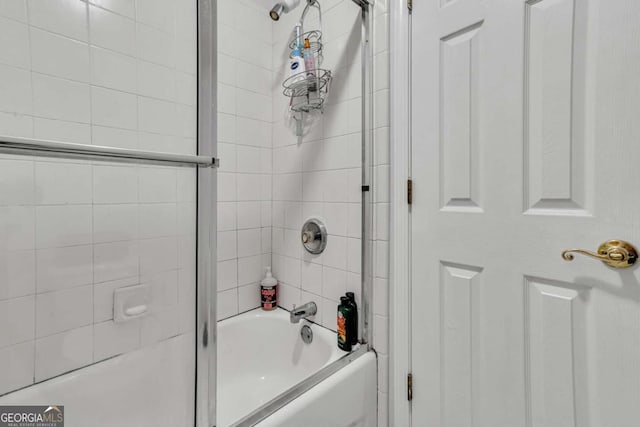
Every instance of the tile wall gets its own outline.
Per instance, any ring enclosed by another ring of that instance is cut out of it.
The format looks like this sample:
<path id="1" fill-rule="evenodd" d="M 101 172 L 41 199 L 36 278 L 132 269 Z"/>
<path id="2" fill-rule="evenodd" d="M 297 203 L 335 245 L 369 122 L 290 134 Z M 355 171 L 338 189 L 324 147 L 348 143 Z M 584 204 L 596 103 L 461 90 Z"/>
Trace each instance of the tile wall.
<path id="1" fill-rule="evenodd" d="M 324 60 L 321 66 L 332 71 L 333 79 L 327 99 L 324 114 L 311 114 L 306 117 L 303 137 L 296 137 L 286 113 L 290 101 L 282 94 L 281 83 L 288 75 L 289 43 L 292 29 L 302 13 L 302 7 L 273 24 L 273 78 L 274 82 L 273 153 L 273 256 L 274 271 L 280 281 L 280 305 L 288 309 L 295 305 L 314 300 L 318 305 L 319 311 L 314 320 L 333 330 L 336 328 L 336 309 L 340 297 L 348 291 L 355 292 L 359 303 L 360 290 L 361 246 L 362 104 L 361 23 L 360 9 L 349 0 L 334 1 L 326 0 L 321 2 L 323 17 Z M 309 217 L 320 217 L 325 223 L 329 234 L 326 250 L 320 255 L 309 254 L 300 244 L 300 231 L 303 224 Z M 317 29 L 317 12 L 311 8 L 304 31 Z"/>
<path id="2" fill-rule="evenodd" d="M 361 30 L 359 9 L 349 0 L 320 0 L 323 12 L 325 55 L 323 67 L 333 70 L 334 78 L 325 113 L 307 118 L 304 137 L 296 138 L 292 121 L 287 120 L 288 101 L 282 94 L 281 83 L 286 75 L 287 46 L 292 30 L 302 11 L 302 7 L 272 23 L 267 14 L 270 5 L 258 0 L 218 1 L 219 30 L 219 152 L 223 163 L 219 183 L 219 317 L 223 318 L 259 306 L 257 283 L 263 273 L 260 268 L 271 264 L 280 283 L 280 305 L 286 308 L 312 300 L 319 303 L 319 313 L 314 320 L 334 329 L 337 300 L 349 289 L 358 293 L 360 288 L 361 146 Z M 373 81 L 374 209 L 374 341 L 379 363 L 379 426 L 388 426 L 388 326 L 389 248 L 389 63 L 388 0 L 375 0 L 372 19 Z M 329 232 L 329 243 L 326 252 L 318 257 L 307 254 L 299 243 L 300 228 L 305 219 L 312 216 L 324 218 Z M 254 195 L 244 195 L 251 179 Z M 312 9 L 307 22 L 314 23 L 316 14 Z"/>
<path id="3" fill-rule="evenodd" d="M 219 0 L 218 6 L 218 152 L 221 162 L 218 179 L 218 318 L 222 319 L 259 306 L 259 283 L 264 275 L 265 267 L 271 265 L 272 138 L 271 20 L 265 10 L 264 2 L 256 0 Z"/>
<path id="4" fill-rule="evenodd" d="M 1 156 L 0 161 L 0 394 L 145 346 L 194 330 L 195 272 L 195 170 L 14 156 Z M 196 153 L 196 2 L 192 0 L 81 1 L 77 0 L 1 0 L 0 5 L 0 134 L 100 145 L 186 153 Z M 149 315 L 124 323 L 113 323 L 113 290 L 140 283 L 149 285 Z"/>

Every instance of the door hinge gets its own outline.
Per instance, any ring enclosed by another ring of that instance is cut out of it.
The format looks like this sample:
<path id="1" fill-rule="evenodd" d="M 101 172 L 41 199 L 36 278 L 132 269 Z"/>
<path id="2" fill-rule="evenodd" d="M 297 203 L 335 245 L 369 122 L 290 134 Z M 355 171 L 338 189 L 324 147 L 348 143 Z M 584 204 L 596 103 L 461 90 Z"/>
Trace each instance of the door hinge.
<path id="1" fill-rule="evenodd" d="M 412 179 L 408 179 L 407 182 L 407 201 L 409 205 L 411 205 L 413 200 L 413 186 Z"/>
<path id="2" fill-rule="evenodd" d="M 410 372 L 407 376 L 407 399 L 408 401 L 412 401 L 413 395 L 413 378 L 411 373 Z"/>
<path id="3" fill-rule="evenodd" d="M 410 12 L 412 11 L 413 7 L 413 0 L 407 0 L 407 7 Z"/>

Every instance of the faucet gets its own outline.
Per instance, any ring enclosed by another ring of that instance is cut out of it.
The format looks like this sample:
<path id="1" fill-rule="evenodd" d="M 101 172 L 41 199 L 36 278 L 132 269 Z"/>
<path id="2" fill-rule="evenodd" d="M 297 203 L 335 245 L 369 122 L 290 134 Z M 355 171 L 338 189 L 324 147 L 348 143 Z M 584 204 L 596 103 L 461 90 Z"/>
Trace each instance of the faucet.
<path id="1" fill-rule="evenodd" d="M 309 302 L 296 308 L 295 305 L 290 313 L 290 321 L 295 324 L 299 323 L 300 319 L 305 319 L 316 314 L 317 312 L 317 306 L 315 302 Z"/>

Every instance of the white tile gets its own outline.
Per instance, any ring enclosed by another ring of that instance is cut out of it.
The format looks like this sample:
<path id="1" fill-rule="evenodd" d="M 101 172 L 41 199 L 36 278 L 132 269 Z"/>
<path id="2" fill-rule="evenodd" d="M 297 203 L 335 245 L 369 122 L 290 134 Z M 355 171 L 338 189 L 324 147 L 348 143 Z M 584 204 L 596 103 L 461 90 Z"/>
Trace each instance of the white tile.
<path id="1" fill-rule="evenodd" d="M 110 204 L 121 203 L 133 203 L 138 201 L 138 172 L 136 167 L 132 166 L 101 166 L 94 166 L 93 182 L 94 202 L 99 204 L 106 203 Z"/>
<path id="2" fill-rule="evenodd" d="M 375 277 L 388 278 L 389 276 L 389 246 L 388 242 L 384 241 L 375 241 L 375 263 L 374 270 Z"/>
<path id="3" fill-rule="evenodd" d="M 0 112 L 0 127 L 7 136 L 28 137 L 33 137 L 33 117 L 17 113 L 6 113 Z"/>
<path id="4" fill-rule="evenodd" d="M 170 68 L 145 61 L 138 61 L 137 66 L 137 93 L 141 95 L 153 98 L 157 98 L 169 101 L 176 100 L 176 84 L 177 80 L 175 71 Z M 185 76 L 181 72 L 180 76 Z M 195 98 L 195 94 L 192 96 Z"/>
<path id="5" fill-rule="evenodd" d="M 93 360 L 93 326 L 91 325 L 40 339 L 36 341 L 35 362 L 35 380 L 38 382 L 81 367 L 91 364 Z"/>
<path id="6" fill-rule="evenodd" d="M 184 72 L 176 71 L 175 75 L 176 87 L 176 101 L 183 104 L 194 106 L 197 104 L 197 80 L 196 76 Z"/>
<path id="7" fill-rule="evenodd" d="M 59 141 L 68 143 L 91 144 L 91 129 L 89 124 L 58 120 L 41 118 L 34 118 L 33 122 L 34 136 L 36 138 Z"/>
<path id="8" fill-rule="evenodd" d="M 239 116 L 256 120 L 260 120 L 264 122 L 270 122 L 272 118 L 271 103 L 271 98 L 267 96 L 241 89 L 236 89 L 236 111 Z"/>
<path id="9" fill-rule="evenodd" d="M 389 128 L 390 127 L 382 127 L 374 130 L 374 157 L 375 155 L 374 164 L 377 165 L 382 165 L 390 163 Z"/>
<path id="10" fill-rule="evenodd" d="M 37 72 L 80 82 L 89 82 L 90 72 L 89 49 L 86 43 L 55 34 L 32 27 L 30 31 L 31 54 L 32 60 L 32 70 Z"/>
<path id="11" fill-rule="evenodd" d="M 219 83 L 217 86 L 217 101 L 218 111 L 222 113 L 230 114 L 235 115 L 236 111 L 236 88 L 230 85 Z"/>
<path id="12" fill-rule="evenodd" d="M 230 289 L 237 287 L 238 283 L 238 259 L 230 259 L 230 260 L 218 262 L 217 265 L 217 285 L 218 291 L 222 291 Z"/>
<path id="13" fill-rule="evenodd" d="M 389 203 L 379 203 L 375 205 L 376 212 L 375 227 L 375 238 L 378 240 L 389 240 Z"/>
<path id="14" fill-rule="evenodd" d="M 259 228 L 254 229 L 240 230 L 237 232 L 238 237 L 238 257 L 245 257 L 257 255 L 261 254 L 261 233 Z"/>
<path id="15" fill-rule="evenodd" d="M 175 168 L 148 168 L 146 167 L 139 170 L 139 198 L 140 202 L 175 202 L 177 199 L 176 176 L 176 172 Z"/>
<path id="16" fill-rule="evenodd" d="M 36 272 L 37 282 L 37 289 L 39 293 L 70 288 L 91 283 L 93 279 L 93 252 L 91 246 L 73 246 L 75 247 L 49 249 L 37 251 L 37 268 Z"/>
<path id="17" fill-rule="evenodd" d="M 135 149 L 138 147 L 137 132 L 129 130 L 120 129 L 94 125 L 92 128 L 92 141 L 94 145 L 98 145 L 111 147 Z"/>
<path id="18" fill-rule="evenodd" d="M 272 232 L 271 227 L 266 227 L 261 229 L 262 251 L 263 255 L 268 255 L 271 253 L 272 243 Z"/>
<path id="19" fill-rule="evenodd" d="M 375 278 L 374 281 L 373 304 L 373 313 L 379 315 L 384 316 L 388 316 L 389 300 L 389 280 L 382 278 Z"/>
<path id="20" fill-rule="evenodd" d="M 382 89 L 389 89 L 389 52 L 383 52 L 375 56 L 373 60 L 374 66 L 374 91 Z"/>
<path id="21" fill-rule="evenodd" d="M 260 282 L 264 276 L 265 270 L 263 267 L 261 255 L 260 255 L 238 259 L 238 284 L 242 286 L 254 283 Z"/>
<path id="22" fill-rule="evenodd" d="M 136 51 L 136 39 L 135 22 L 125 17 L 97 7 L 90 5 L 89 8 L 91 39 L 91 44 L 119 52 L 130 56 L 134 56 Z"/>
<path id="23" fill-rule="evenodd" d="M 348 222 L 348 203 L 324 203 L 324 217 L 326 220 L 327 231 L 330 235 L 347 236 Z"/>
<path id="24" fill-rule="evenodd" d="M 238 229 L 260 228 L 261 224 L 261 202 L 237 202 L 237 225 Z"/>
<path id="25" fill-rule="evenodd" d="M 236 202 L 218 202 L 217 207 L 217 231 L 227 231 L 236 229 Z"/>
<path id="26" fill-rule="evenodd" d="M 114 301 L 114 294 L 115 290 L 121 288 L 129 286 L 134 286 L 140 284 L 140 280 L 137 276 L 108 282 L 98 283 L 94 285 L 93 314 L 93 319 L 94 323 L 102 322 L 113 319 Z"/>
<path id="27" fill-rule="evenodd" d="M 36 162 L 35 167 L 36 199 L 38 204 L 43 204 L 47 205 L 56 204 L 88 204 L 92 203 L 92 168 L 90 164 Z"/>
<path id="28" fill-rule="evenodd" d="M 136 320 L 117 324 L 112 321 L 105 322 L 94 325 L 94 359 L 98 361 L 120 354 L 129 352 L 138 348 L 140 344 L 140 322 Z"/>
<path id="29" fill-rule="evenodd" d="M 11 206 L 9 207 L 0 207 L 0 251 L 15 251 L 35 249 L 35 211 L 33 207 L 23 206 Z"/>
<path id="30" fill-rule="evenodd" d="M 217 243 L 218 261 L 229 260 L 237 257 L 237 231 L 226 231 L 224 232 L 217 232 Z"/>
<path id="31" fill-rule="evenodd" d="M 33 109 L 32 104 L 32 94 L 31 73 L 27 70 L 1 65 L 0 66 L 0 110 L 16 114 L 32 114 Z"/>
<path id="32" fill-rule="evenodd" d="M 174 133 L 185 138 L 191 138 L 195 139 L 197 136 L 197 109 L 195 106 L 191 106 L 176 104 L 175 108 L 176 110 L 175 129 Z M 195 150 L 194 150 L 189 153 L 195 153 Z"/>
<path id="33" fill-rule="evenodd" d="M 178 202 L 195 202 L 197 197 L 196 191 L 197 175 L 197 169 L 182 168 L 177 170 L 177 198 Z"/>
<path id="34" fill-rule="evenodd" d="M 135 18 L 135 0 L 90 0 L 90 3 L 97 5 L 103 8 L 117 13 L 133 19 Z"/>
<path id="35" fill-rule="evenodd" d="M 188 236 L 196 236 L 197 220 L 197 203 L 195 202 L 183 202 L 177 204 L 177 229 L 176 231 L 177 235 Z"/>
<path id="36" fill-rule="evenodd" d="M 294 305 L 297 306 L 301 304 L 301 290 L 296 287 L 290 286 L 284 283 L 280 283 L 278 286 L 278 306 L 282 307 L 288 310 L 292 309 Z"/>
<path id="37" fill-rule="evenodd" d="M 348 207 L 347 216 L 347 234 L 349 237 L 360 238 L 362 235 L 362 209 L 361 204 L 355 203 L 349 203 Z"/>
<path id="38" fill-rule="evenodd" d="M 218 82 L 230 85 L 234 85 L 236 81 L 236 58 L 222 53 L 218 53 L 217 60 L 218 58 Z"/>
<path id="39" fill-rule="evenodd" d="M 34 251 L 21 251 L 19 252 L 10 252 L 0 253 L 0 283 L 4 284 L 0 288 L 0 300 L 4 299 L 15 298 L 35 293 L 35 268 L 36 268 Z"/>
<path id="40" fill-rule="evenodd" d="M 243 117 L 238 117 L 235 126 L 236 142 L 240 144 L 266 148 L 271 148 L 271 140 L 272 124 L 264 121 Z"/>
<path id="41" fill-rule="evenodd" d="M 327 246 L 323 254 L 323 258 L 322 258 L 324 265 L 344 270 L 347 269 L 347 238 L 336 236 L 330 236 L 327 242 Z"/>
<path id="42" fill-rule="evenodd" d="M 137 57 L 143 60 L 151 62 L 168 67 L 174 67 L 175 49 L 175 39 L 163 31 L 138 23 L 136 26 L 137 48 Z"/>
<path id="43" fill-rule="evenodd" d="M 388 354 L 388 319 L 389 318 L 377 315 L 374 315 L 373 322 L 373 344 L 375 349 L 380 353 L 384 354 Z"/>
<path id="44" fill-rule="evenodd" d="M 26 205 L 34 203 L 35 188 L 34 181 L 34 163 L 29 160 L 0 159 L 0 206 L 5 205 Z"/>
<path id="45" fill-rule="evenodd" d="M 197 43 L 197 17 L 198 13 L 197 8 L 197 3 L 188 0 L 179 2 L 175 12 L 175 34 L 177 38 L 183 39 L 188 41 L 192 41 L 195 46 Z"/>
<path id="46" fill-rule="evenodd" d="M 126 129 L 137 129 L 137 111 L 138 101 L 135 95 L 119 91 L 96 87 L 94 86 L 91 91 L 92 119 L 93 124 Z"/>
<path id="47" fill-rule="evenodd" d="M 138 126 L 139 130 L 167 135 L 176 135 L 176 107 L 174 103 L 143 97 L 138 98 Z"/>
<path id="48" fill-rule="evenodd" d="M 217 293 L 217 315 L 218 321 L 238 314 L 238 290 L 235 288 L 228 290 Z"/>
<path id="49" fill-rule="evenodd" d="M 175 237 L 164 237 L 166 238 L 149 239 L 140 241 L 140 273 L 144 275 L 154 273 L 175 269 L 177 268 L 177 241 Z"/>
<path id="50" fill-rule="evenodd" d="M 26 22 L 27 18 L 26 11 L 26 4 L 25 0 L 0 0 L 0 15 L 16 20 L 23 22 Z"/>
<path id="51" fill-rule="evenodd" d="M 302 289 L 313 294 L 318 295 L 322 295 L 322 287 L 323 279 L 322 272 L 323 268 L 321 265 L 304 261 L 301 266 L 301 285 Z"/>
<path id="52" fill-rule="evenodd" d="M 0 18 L 0 63 L 27 69 L 30 67 L 29 35 L 27 26 L 23 24 L 10 19 Z M 9 0 L 3 0 L 0 4 L 0 13 L 2 13 L 2 7 L 7 4 Z M 17 3 L 16 0 L 10 0 Z"/>
<path id="53" fill-rule="evenodd" d="M 24 297 L 0 301 L 0 348 L 20 343 L 34 339 L 35 307 L 35 298 L 33 295 Z"/>
<path id="54" fill-rule="evenodd" d="M 141 319 L 141 344 L 144 346 L 157 342 L 162 341 L 177 335 L 179 331 L 179 315 L 178 307 L 176 306 L 161 312 L 153 313 Z"/>
<path id="55" fill-rule="evenodd" d="M 262 190 L 261 186 L 263 182 L 263 178 L 262 175 L 250 174 L 237 174 L 237 197 L 239 201 L 257 201 L 261 200 Z"/>
<path id="56" fill-rule="evenodd" d="M 333 331 L 336 331 L 337 321 L 337 307 L 338 303 L 330 299 L 322 298 L 321 306 L 322 314 L 322 325 L 327 328 Z"/>
<path id="57" fill-rule="evenodd" d="M 174 30 L 174 17 L 176 13 L 176 2 L 173 0 L 136 0 L 136 19 L 137 21 L 154 27 L 168 33 L 172 34 Z"/>
<path id="58" fill-rule="evenodd" d="M 0 384 L 0 395 L 32 384 L 34 376 L 34 344 L 32 341 L 0 349 L 0 365 L 4 367 L 12 367 L 9 369 L 3 369 Z"/>
<path id="59" fill-rule="evenodd" d="M 324 266 L 323 268 L 322 297 L 334 300 L 339 300 L 339 298 L 345 294 L 347 286 L 347 271 L 336 269 Z"/>
<path id="60" fill-rule="evenodd" d="M 143 239 L 176 235 L 176 227 L 177 213 L 175 204 L 141 204 L 138 209 L 139 237 Z"/>
<path id="61" fill-rule="evenodd" d="M 347 241 L 347 271 L 355 273 L 360 274 L 361 270 L 361 256 L 362 250 L 361 239 L 349 238 Z"/>
<path id="62" fill-rule="evenodd" d="M 123 204 L 119 205 L 95 205 L 93 208 L 93 238 L 95 243 L 104 243 L 134 240 L 138 238 L 138 226 L 137 209 L 136 205 L 130 205 Z"/>
<path id="63" fill-rule="evenodd" d="M 98 244 L 94 246 L 94 279 L 95 283 L 110 281 L 138 275 L 139 271 L 139 254 L 141 250 L 136 242 L 127 241 L 114 243 Z"/>
<path id="64" fill-rule="evenodd" d="M 243 312 L 254 309 L 260 306 L 261 302 L 260 289 L 260 285 L 256 283 L 248 285 L 239 287 L 238 290 L 238 302 L 239 312 Z"/>
<path id="65" fill-rule="evenodd" d="M 137 87 L 136 82 L 137 65 L 135 59 L 117 52 L 93 46 L 91 48 L 91 82 L 96 85 L 127 92 L 134 93 Z"/>
<path id="66" fill-rule="evenodd" d="M 92 302 L 93 292 L 93 287 L 89 285 L 70 289 L 45 293 L 36 296 L 36 336 L 39 338 L 91 324 L 93 319 L 93 306 Z"/>
<path id="67" fill-rule="evenodd" d="M 87 41 L 88 36 L 86 14 L 87 3 L 80 0 L 62 0 L 52 1 L 28 0 L 28 12 L 29 20 L 31 25 L 76 39 L 83 41 Z"/>
<path id="68" fill-rule="evenodd" d="M 40 249 L 56 247 L 83 245 L 92 243 L 92 207 L 89 205 L 64 205 L 60 206 L 40 206 L 36 208 L 36 247 Z"/>
<path id="69" fill-rule="evenodd" d="M 197 74 L 197 46 L 196 39 L 195 38 L 188 40 L 176 39 L 175 44 L 175 55 L 174 59 L 175 68 L 180 71 L 189 73 L 194 75 Z"/>
<path id="70" fill-rule="evenodd" d="M 89 123 L 91 111 L 90 104 L 90 91 L 88 85 L 69 81 L 34 73 L 32 77 L 33 89 L 33 114 L 41 117 L 83 123 Z M 59 102 L 63 98 L 65 102 Z"/>

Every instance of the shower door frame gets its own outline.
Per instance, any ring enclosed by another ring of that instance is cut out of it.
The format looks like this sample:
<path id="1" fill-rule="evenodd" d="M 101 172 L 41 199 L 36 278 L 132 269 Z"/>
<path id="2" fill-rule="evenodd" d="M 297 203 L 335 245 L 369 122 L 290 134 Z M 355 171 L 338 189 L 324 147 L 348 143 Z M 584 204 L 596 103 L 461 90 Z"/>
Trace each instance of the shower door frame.
<path id="1" fill-rule="evenodd" d="M 215 427 L 216 415 L 216 390 L 217 336 L 216 332 L 217 286 L 216 270 L 217 250 L 216 246 L 217 236 L 217 174 L 214 168 L 199 168 L 197 180 L 197 264 L 196 268 L 197 286 L 196 364 L 195 381 L 195 413 L 194 426 L 199 427 Z M 217 0 L 197 0 L 197 21 L 198 65 L 197 84 L 198 88 L 197 137 L 198 154 L 217 158 L 217 99 L 216 95 L 217 75 L 217 43 L 216 39 L 217 7 Z"/>

